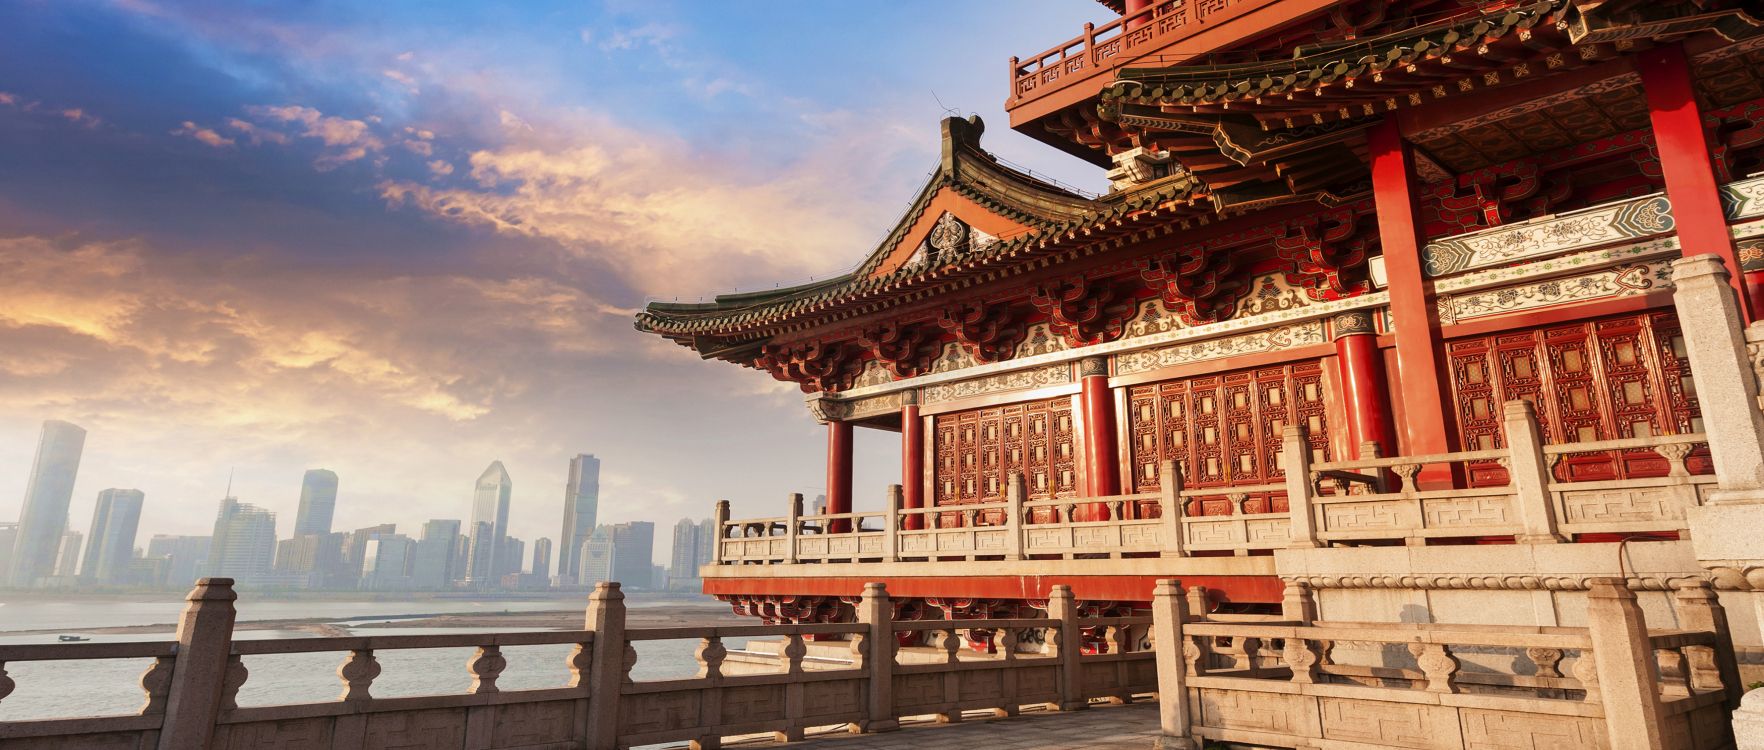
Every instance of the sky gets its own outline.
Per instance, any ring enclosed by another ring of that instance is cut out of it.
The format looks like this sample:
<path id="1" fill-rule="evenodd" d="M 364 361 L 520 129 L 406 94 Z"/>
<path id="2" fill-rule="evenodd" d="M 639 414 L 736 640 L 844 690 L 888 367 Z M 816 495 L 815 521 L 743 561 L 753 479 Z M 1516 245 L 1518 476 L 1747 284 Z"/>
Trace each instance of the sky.
<path id="1" fill-rule="evenodd" d="M 662 561 L 672 523 L 730 499 L 736 516 L 777 515 L 788 492 L 823 492 L 825 437 L 795 387 L 632 330 L 631 317 L 648 299 L 684 299 L 800 282 L 852 269 L 900 215 L 937 160 L 939 118 L 978 113 L 989 123 L 984 145 L 1004 158 L 1085 188 L 1104 187 L 1100 171 L 1007 129 L 1005 60 L 1049 48 L 1110 13 L 1089 0 L 891 0 L 887 2 L 555 2 L 0 0 L 0 520 L 17 518 L 42 420 L 67 419 L 89 430 L 70 514 L 70 528 L 85 532 L 99 490 L 131 486 L 147 493 L 141 534 L 208 534 L 230 474 L 234 496 L 277 512 L 280 536 L 291 534 L 302 472 L 323 466 L 339 473 L 338 530 L 392 521 L 414 536 L 425 519 L 468 517 L 472 483 L 491 460 L 503 460 L 514 481 L 510 534 L 529 540 L 558 536 L 568 458 L 587 452 L 602 458 L 601 521 L 655 520 Z M 857 431 L 856 506 L 876 508 L 900 470 L 897 434 Z"/>

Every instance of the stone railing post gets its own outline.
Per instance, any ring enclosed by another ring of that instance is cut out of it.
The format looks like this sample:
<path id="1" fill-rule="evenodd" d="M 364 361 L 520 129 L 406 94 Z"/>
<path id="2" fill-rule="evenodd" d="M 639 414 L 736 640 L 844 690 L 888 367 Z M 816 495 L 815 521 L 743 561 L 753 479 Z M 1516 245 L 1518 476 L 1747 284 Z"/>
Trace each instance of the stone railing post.
<path id="1" fill-rule="evenodd" d="M 713 559 L 712 564 L 722 564 L 724 560 L 724 541 L 730 516 L 730 505 L 728 500 L 720 500 L 715 503 L 714 520 Z"/>
<path id="2" fill-rule="evenodd" d="M 866 721 L 852 725 L 853 731 L 867 733 L 899 730 L 899 721 L 894 715 L 892 691 L 895 654 L 898 640 L 893 630 L 893 610 L 890 598 L 884 584 L 879 582 L 865 583 L 862 596 L 857 606 L 857 621 L 869 627 L 863 637 L 869 651 L 864 661 L 868 674 L 868 700 Z"/>
<path id="3" fill-rule="evenodd" d="M 887 489 L 884 524 L 886 531 L 882 541 L 882 555 L 885 562 L 898 562 L 899 534 L 902 525 L 900 511 L 904 502 L 904 487 L 898 484 L 890 484 Z"/>
<path id="4" fill-rule="evenodd" d="M 803 495 L 799 493 L 791 493 L 787 500 L 786 547 L 784 562 L 789 563 L 796 563 L 799 559 L 798 541 L 802 523 L 801 518 L 803 514 Z"/>
<path id="5" fill-rule="evenodd" d="M 1549 488 L 1551 477 L 1549 464 L 1545 457 L 1534 405 L 1526 400 L 1507 401 L 1503 408 L 1504 425 L 1509 458 L 1507 467 L 1510 477 L 1510 485 L 1515 492 L 1515 507 L 1523 532 L 1516 537 L 1517 542 L 1523 544 L 1542 544 L 1563 542 L 1563 537 L 1558 532 L 1553 498 Z"/>
<path id="6" fill-rule="evenodd" d="M 1721 503 L 1723 494 L 1737 493 L 1739 502 L 1758 501 L 1764 492 L 1764 414 L 1759 408 L 1757 379 L 1748 356 L 1739 305 L 1729 282 L 1729 274 L 1718 255 L 1706 254 L 1682 258 L 1673 262 L 1674 302 L 1699 402 L 1708 406 L 1703 416 L 1719 491 L 1710 497 L 1712 503 Z"/>
<path id="7" fill-rule="evenodd" d="M 186 598 L 187 605 L 180 617 L 177 633 L 177 651 L 166 701 L 165 716 L 158 743 L 159 750 L 178 750 L 209 747 L 223 702 L 222 695 L 231 658 L 231 638 L 236 614 L 234 603 L 237 597 L 231 578 L 201 578 Z"/>
<path id="8" fill-rule="evenodd" d="M 1285 584 L 1282 603 L 1282 619 L 1309 626 L 1317 620 L 1318 612 L 1314 594 L 1308 584 L 1300 581 L 1290 581 Z"/>
<path id="9" fill-rule="evenodd" d="M 1084 710 L 1089 706 L 1084 690 L 1081 656 L 1082 648 L 1082 633 L 1077 602 L 1069 585 L 1059 584 L 1051 588 L 1048 601 L 1048 617 L 1060 621 L 1058 638 L 1055 642 L 1061 675 L 1060 690 L 1061 701 L 1057 708 L 1062 711 Z"/>
<path id="10" fill-rule="evenodd" d="M 1024 539 L 1023 534 L 1024 501 L 1026 494 L 1026 484 L 1023 475 L 1014 471 L 1007 479 L 1005 532 L 1006 536 L 1004 555 L 1006 560 L 1023 560 Z"/>
<path id="11" fill-rule="evenodd" d="M 1665 747 L 1662 704 L 1659 694 L 1658 666 L 1651 646 L 1644 615 L 1633 593 L 1620 578 L 1598 578 L 1590 581 L 1587 596 L 1587 617 L 1589 636 L 1606 725 L 1606 736 L 1612 750 L 1658 750 Z"/>
<path id="12" fill-rule="evenodd" d="M 1289 425 L 1282 430 L 1282 469 L 1284 473 L 1290 519 L 1289 535 L 1290 539 L 1288 546 L 1295 548 L 1312 548 L 1320 546 L 1317 538 L 1311 500 L 1311 455 L 1306 427 L 1302 425 Z"/>
<path id="13" fill-rule="evenodd" d="M 1713 661 L 1712 665 L 1693 665 L 1693 667 L 1712 667 L 1719 676 L 1730 709 L 1737 709 L 1745 690 L 1739 671 L 1725 609 L 1720 603 L 1711 582 L 1706 580 L 1678 581 L 1672 601 L 1680 628 L 1713 633 L 1715 644 L 1708 656 Z"/>
<path id="14" fill-rule="evenodd" d="M 1158 747 L 1186 750 L 1192 750 L 1198 746 L 1192 738 L 1192 726 L 1186 686 L 1187 666 L 1184 651 L 1183 623 L 1187 616 L 1184 592 L 1177 580 L 1161 578 L 1154 586 L 1152 606 L 1153 626 L 1153 642 L 1157 671 L 1161 737 Z"/>
<path id="15" fill-rule="evenodd" d="M 1181 498 L 1182 484 L 1182 477 L 1175 461 L 1171 459 L 1165 459 L 1160 464 L 1160 517 L 1163 540 L 1163 549 L 1160 553 L 1160 557 L 1183 557 L 1185 553 L 1185 529 L 1182 521 L 1183 511 Z"/>
<path id="16" fill-rule="evenodd" d="M 620 693 L 624 679 L 626 613 L 623 594 L 618 582 L 602 582 L 597 584 L 589 599 L 584 629 L 593 633 L 592 652 L 589 668 L 589 698 L 586 743 L 587 750 L 615 750 L 618 745 L 620 709 Z"/>

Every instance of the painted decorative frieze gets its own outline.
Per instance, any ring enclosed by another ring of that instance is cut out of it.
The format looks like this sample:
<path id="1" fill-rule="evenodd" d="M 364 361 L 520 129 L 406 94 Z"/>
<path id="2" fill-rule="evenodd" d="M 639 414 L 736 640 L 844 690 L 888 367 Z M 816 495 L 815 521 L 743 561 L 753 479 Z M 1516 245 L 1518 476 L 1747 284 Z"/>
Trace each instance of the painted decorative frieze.
<path id="1" fill-rule="evenodd" d="M 952 342 L 945 345 L 942 354 L 932 363 L 931 373 L 940 373 L 969 368 L 980 364 L 968 349 L 956 343 Z"/>
<path id="2" fill-rule="evenodd" d="M 1234 336 L 1137 351 L 1118 355 L 1116 361 L 1117 375 L 1129 375 L 1177 365 L 1243 355 L 1277 351 L 1328 342 L 1322 321 L 1308 321 Z"/>
<path id="3" fill-rule="evenodd" d="M 1053 334 L 1049 325 L 1045 323 L 1038 323 L 1029 327 L 1023 341 L 1018 347 L 1015 358 L 1023 358 L 1067 350 L 1071 347 L 1064 339 Z"/>
<path id="4" fill-rule="evenodd" d="M 907 401 L 910 391 L 900 391 L 892 393 L 860 399 L 850 402 L 847 419 L 861 419 L 886 414 L 897 413 Z"/>
<path id="5" fill-rule="evenodd" d="M 924 403 L 931 404 L 991 394 L 1068 384 L 1072 382 L 1072 367 L 1068 364 L 1062 363 L 1057 365 L 1014 371 L 992 376 L 930 386 L 924 390 Z"/>
<path id="6" fill-rule="evenodd" d="M 1567 303 L 1634 296 L 1672 287 L 1670 260 L 1660 259 L 1648 262 L 1623 264 L 1572 277 L 1553 279 L 1467 294 L 1441 296 L 1438 301 L 1441 323 L 1454 323 L 1472 319 Z"/>
<path id="7" fill-rule="evenodd" d="M 1469 270 L 1501 265 L 1670 232 L 1675 228 L 1669 202 L 1662 195 L 1652 195 L 1626 201 L 1477 232 L 1428 244 L 1422 252 L 1426 274 L 1437 277 Z"/>
<path id="8" fill-rule="evenodd" d="M 872 359 L 866 362 L 863 370 L 853 382 L 852 389 L 886 384 L 893 381 L 893 376 L 881 361 Z"/>
<path id="9" fill-rule="evenodd" d="M 1252 280 L 1252 292 L 1239 301 L 1234 318 L 1242 318 L 1248 316 L 1269 314 L 1303 307 L 1310 303 L 1306 294 L 1298 287 L 1290 282 L 1285 273 L 1278 272 L 1260 276 Z"/>
<path id="10" fill-rule="evenodd" d="M 1734 220 L 1764 216 L 1764 175 L 1723 185 L 1720 191 L 1727 217 Z"/>
<path id="11" fill-rule="evenodd" d="M 1178 316 L 1165 310 L 1160 300 L 1150 299 L 1140 303 L 1137 313 L 1127 324 L 1123 338 L 1128 339 L 1158 334 L 1184 327 Z"/>

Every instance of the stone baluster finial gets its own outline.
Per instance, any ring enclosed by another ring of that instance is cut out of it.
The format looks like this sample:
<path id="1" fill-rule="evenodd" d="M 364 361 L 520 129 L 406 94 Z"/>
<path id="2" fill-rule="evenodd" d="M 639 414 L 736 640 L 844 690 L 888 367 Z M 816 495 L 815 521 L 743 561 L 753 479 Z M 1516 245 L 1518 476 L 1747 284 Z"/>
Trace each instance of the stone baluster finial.
<path id="1" fill-rule="evenodd" d="M 166 715 L 159 737 L 159 750 L 209 747 L 227 691 L 226 687 L 235 671 L 230 665 L 237 663 L 240 671 L 244 668 L 231 654 L 232 633 L 236 612 L 233 604 L 237 597 L 231 578 L 202 578 L 186 598 L 187 605 L 180 618 L 177 634 L 178 647 L 165 705 Z"/>
<path id="2" fill-rule="evenodd" d="M 1194 750 L 1199 747 L 1192 737 L 1192 724 L 1186 683 L 1188 672 L 1183 625 L 1188 616 L 1185 595 L 1177 580 L 1163 578 L 1155 583 L 1153 593 L 1153 637 L 1157 668 L 1160 717 L 1160 747 L 1176 750 Z"/>

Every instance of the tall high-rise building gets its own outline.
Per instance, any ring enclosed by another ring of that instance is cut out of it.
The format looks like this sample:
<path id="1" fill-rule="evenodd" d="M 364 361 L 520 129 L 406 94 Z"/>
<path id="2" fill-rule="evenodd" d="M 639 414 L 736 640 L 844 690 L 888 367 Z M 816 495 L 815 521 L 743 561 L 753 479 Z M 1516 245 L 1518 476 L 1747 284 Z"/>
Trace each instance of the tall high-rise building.
<path id="1" fill-rule="evenodd" d="M 594 531 L 597 521 L 600 461 L 592 454 L 580 454 L 571 459 L 564 495 L 563 527 L 559 540 L 559 558 L 557 572 L 559 576 L 575 577 L 580 575 L 579 555 L 581 546 Z"/>
<path id="2" fill-rule="evenodd" d="M 312 576 L 310 585 L 333 587 L 344 587 L 354 585 L 352 571 L 345 561 L 345 546 L 348 535 L 337 532 L 327 533 L 301 534 L 278 542 L 274 568 L 278 574 L 305 574 Z"/>
<path id="3" fill-rule="evenodd" d="M 704 528 L 702 524 L 684 517 L 676 523 L 673 532 L 673 542 L 668 571 L 671 581 L 699 578 L 699 566 L 703 564 L 700 559 L 702 546 L 701 538 Z"/>
<path id="4" fill-rule="evenodd" d="M 473 548 L 471 578 L 477 581 L 495 581 L 504 573 L 505 559 L 496 551 L 501 539 L 507 535 L 507 523 L 512 490 L 512 481 L 500 460 L 491 463 L 478 479 L 475 485 L 471 526 L 473 533 Z M 487 523 L 491 526 L 486 539 L 479 540 L 479 531 Z"/>
<path id="5" fill-rule="evenodd" d="M 0 583 L 8 581 L 7 572 L 9 568 L 13 549 L 18 537 L 18 524 L 14 522 L 0 522 Z"/>
<path id="6" fill-rule="evenodd" d="M 714 557 L 719 531 L 714 519 L 708 518 L 700 521 L 699 545 L 698 554 L 698 566 L 710 564 Z"/>
<path id="7" fill-rule="evenodd" d="M 383 590 L 408 588 L 410 584 L 410 565 L 414 543 L 409 537 L 399 534 L 375 534 L 368 542 L 365 548 L 362 574 L 359 584 L 361 588 Z"/>
<path id="8" fill-rule="evenodd" d="M 242 583 L 257 582 L 270 572 L 276 547 L 275 518 L 274 513 L 253 505 L 238 502 L 237 498 L 227 497 L 222 502 L 214 528 L 207 565 L 210 575 L 233 578 Z"/>
<path id="9" fill-rule="evenodd" d="M 453 519 L 432 519 L 424 524 L 420 538 L 413 546 L 411 554 L 411 584 L 413 588 L 434 590 L 448 588 L 456 577 L 456 573 L 462 565 L 461 559 L 456 553 L 460 535 L 461 521 Z"/>
<path id="10" fill-rule="evenodd" d="M 489 521 L 474 522 L 465 536 L 467 543 L 465 581 L 475 585 L 488 585 L 491 581 L 490 572 L 495 568 L 494 557 L 496 547 L 493 522 Z"/>
<path id="11" fill-rule="evenodd" d="M 634 521 L 614 525 L 615 566 L 619 576 L 616 580 L 629 587 L 639 589 L 653 587 L 652 573 L 653 567 L 654 523 L 646 521 Z"/>
<path id="12" fill-rule="evenodd" d="M 580 571 L 579 583 L 590 586 L 598 583 L 618 580 L 615 562 L 614 530 L 611 526 L 603 525 L 597 527 L 588 539 L 584 541 L 579 551 Z"/>
<path id="13" fill-rule="evenodd" d="M 134 546 L 144 501 L 144 494 L 141 490 L 112 488 L 101 491 L 98 496 L 80 574 L 82 579 L 104 583 L 119 583 L 128 570 L 129 562 L 134 556 Z"/>
<path id="14" fill-rule="evenodd" d="M 154 535 L 149 541 L 145 557 L 166 560 L 164 583 L 173 588 L 189 587 L 207 568 L 207 561 L 213 540 L 208 536 Z"/>
<path id="15" fill-rule="evenodd" d="M 549 538 L 541 538 L 535 541 L 530 574 L 544 578 L 549 579 L 551 571 L 552 542 Z"/>
<path id="16" fill-rule="evenodd" d="M 16 587 L 30 587 L 39 580 L 54 574 L 61 539 L 66 528 L 69 505 L 86 435 L 85 429 L 64 421 L 51 420 L 44 422 L 28 483 L 19 521 L 19 528 L 7 574 L 7 583 Z"/>
<path id="17" fill-rule="evenodd" d="M 80 563 L 80 553 L 84 536 L 79 531 L 67 531 L 63 533 L 57 552 L 54 575 L 58 577 L 74 577 L 77 573 L 77 569 Z"/>
<path id="18" fill-rule="evenodd" d="M 343 560 L 347 578 L 358 578 L 364 569 L 366 548 L 369 541 L 376 535 L 387 535 L 396 533 L 396 524 L 380 524 L 373 526 L 361 528 L 347 534 L 343 546 Z M 353 586 L 353 581 L 343 581 L 336 585 Z"/>
<path id="19" fill-rule="evenodd" d="M 326 534 L 331 533 L 338 487 L 338 476 L 328 469 L 313 469 L 305 472 L 302 482 L 302 486 L 294 532 L 296 536 L 308 534 Z"/>

